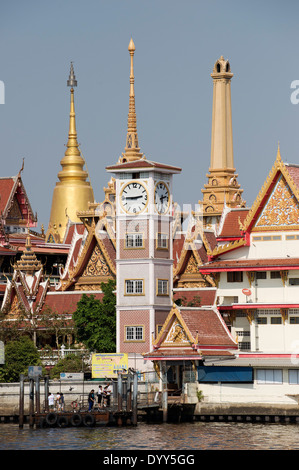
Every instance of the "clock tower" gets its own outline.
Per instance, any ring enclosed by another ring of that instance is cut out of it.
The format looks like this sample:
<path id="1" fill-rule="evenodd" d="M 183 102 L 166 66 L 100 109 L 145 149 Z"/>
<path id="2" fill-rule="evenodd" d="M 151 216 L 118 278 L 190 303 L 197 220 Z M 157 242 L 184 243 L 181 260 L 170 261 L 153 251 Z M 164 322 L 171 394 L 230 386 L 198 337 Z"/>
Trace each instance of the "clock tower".
<path id="1" fill-rule="evenodd" d="M 151 161 L 141 154 L 138 145 L 135 104 L 133 59 L 135 48 L 132 38 L 129 45 L 129 51 L 131 58 L 130 89 L 130 99 L 128 121 L 128 127 L 125 151 L 117 164 L 106 168 L 110 172 L 114 174 L 116 194 L 116 227 L 117 245 L 116 249 L 117 303 L 116 309 L 117 319 L 117 352 L 128 353 L 129 359 L 129 367 L 144 371 L 146 367 L 151 367 L 144 362 L 142 354 L 151 350 L 153 340 L 162 326 L 172 306 L 173 261 L 172 256 L 172 222 L 173 218 L 172 183 L 173 175 L 181 172 L 180 168 Z"/>

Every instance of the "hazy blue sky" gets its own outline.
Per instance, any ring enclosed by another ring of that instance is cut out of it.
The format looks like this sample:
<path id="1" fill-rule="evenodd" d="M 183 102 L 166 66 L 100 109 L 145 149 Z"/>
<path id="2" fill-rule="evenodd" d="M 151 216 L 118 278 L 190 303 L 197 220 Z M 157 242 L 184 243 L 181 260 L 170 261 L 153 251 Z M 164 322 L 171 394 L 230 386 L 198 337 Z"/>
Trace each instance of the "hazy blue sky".
<path id="1" fill-rule="evenodd" d="M 274 162 L 279 140 L 283 161 L 299 164 L 299 106 L 291 103 L 291 82 L 299 79 L 299 1 L 253 0 L 249 1 L 235 0 L 96 0 L 1 0 L 0 17 L 0 80 L 5 84 L 5 104 L 0 104 L 0 131 L 1 177 L 17 175 L 25 156 L 25 168 L 22 176 L 33 210 L 38 213 L 39 225 L 48 226 L 53 191 L 67 141 L 69 112 L 69 89 L 66 84 L 72 60 L 78 84 L 75 93 L 78 139 L 84 154 L 97 202 L 103 201 L 103 188 L 109 180 L 105 167 L 116 162 L 124 149 L 125 143 L 129 97 L 129 60 L 128 45 L 132 35 L 136 48 L 134 63 L 137 122 L 140 147 L 148 159 L 181 166 L 182 174 L 175 177 L 174 197 L 181 204 L 196 204 L 201 197 L 210 161 L 212 102 L 212 71 L 214 63 L 221 55 L 229 59 L 234 76 L 232 80 L 232 106 L 235 167 L 248 205 L 252 204 Z"/>

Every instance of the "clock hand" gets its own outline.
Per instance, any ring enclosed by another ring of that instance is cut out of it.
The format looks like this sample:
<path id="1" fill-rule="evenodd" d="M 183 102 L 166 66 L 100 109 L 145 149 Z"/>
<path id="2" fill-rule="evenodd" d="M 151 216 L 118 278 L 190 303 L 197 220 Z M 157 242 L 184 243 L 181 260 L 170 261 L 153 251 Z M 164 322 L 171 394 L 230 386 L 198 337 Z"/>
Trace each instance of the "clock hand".
<path id="1" fill-rule="evenodd" d="M 129 197 L 131 196 L 127 197 L 125 198 L 127 199 L 135 199 L 140 198 L 143 196 L 141 195 L 137 196 L 133 196 Z"/>

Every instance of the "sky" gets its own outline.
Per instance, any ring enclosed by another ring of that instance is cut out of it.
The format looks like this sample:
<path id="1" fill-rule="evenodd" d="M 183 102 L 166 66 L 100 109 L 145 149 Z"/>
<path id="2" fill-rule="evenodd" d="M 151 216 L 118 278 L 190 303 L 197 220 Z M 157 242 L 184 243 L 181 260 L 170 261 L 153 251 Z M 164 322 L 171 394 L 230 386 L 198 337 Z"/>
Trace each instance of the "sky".
<path id="1" fill-rule="evenodd" d="M 5 94 L 0 103 L 0 135 L 1 177 L 16 176 L 25 160 L 22 178 L 33 210 L 38 216 L 38 228 L 48 226 L 53 193 L 68 137 L 70 91 L 66 84 L 72 60 L 78 85 L 74 92 L 78 140 L 85 159 L 96 201 L 101 202 L 110 177 L 104 168 L 117 162 L 125 147 L 129 98 L 130 59 L 128 45 L 132 36 L 136 48 L 134 62 L 137 127 L 141 150 L 148 159 L 181 167 L 183 173 L 174 177 L 174 198 L 181 206 L 197 204 L 202 198 L 201 190 L 206 182 L 210 161 L 213 82 L 211 76 L 214 64 L 221 55 L 229 61 L 234 75 L 231 82 L 234 155 L 234 163 L 247 205 L 253 203 L 274 163 L 279 142 L 283 162 L 299 164 L 299 104 L 292 102 L 292 84 L 299 80 L 299 3 L 295 0 L 180 0 L 25 0 L 0 0 L 0 83 Z"/>

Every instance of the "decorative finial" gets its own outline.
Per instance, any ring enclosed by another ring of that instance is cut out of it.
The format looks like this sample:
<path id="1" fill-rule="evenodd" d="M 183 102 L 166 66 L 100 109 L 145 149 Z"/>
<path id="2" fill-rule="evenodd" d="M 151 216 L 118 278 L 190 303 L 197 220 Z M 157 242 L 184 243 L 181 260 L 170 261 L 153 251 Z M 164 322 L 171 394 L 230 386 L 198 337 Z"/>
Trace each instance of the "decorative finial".
<path id="1" fill-rule="evenodd" d="M 130 53 L 134 53 L 135 51 L 135 46 L 132 38 L 131 38 L 128 48 L 128 49 Z"/>
<path id="2" fill-rule="evenodd" d="M 77 86 L 77 81 L 74 72 L 73 62 L 71 62 L 71 64 L 69 78 L 67 81 L 67 86 L 69 86 L 73 88 L 75 86 Z"/>
<path id="3" fill-rule="evenodd" d="M 280 144 L 278 140 L 278 146 L 276 159 L 279 160 L 281 160 L 280 148 Z"/>
<path id="4" fill-rule="evenodd" d="M 120 163 L 125 162 L 137 160 L 141 159 L 143 155 L 140 151 L 140 149 L 138 146 L 137 123 L 135 105 L 134 76 L 134 65 L 133 61 L 134 57 L 135 47 L 133 40 L 131 39 L 128 48 L 130 55 L 130 85 L 129 102 L 128 125 L 126 142 L 125 151 L 120 159 Z"/>

